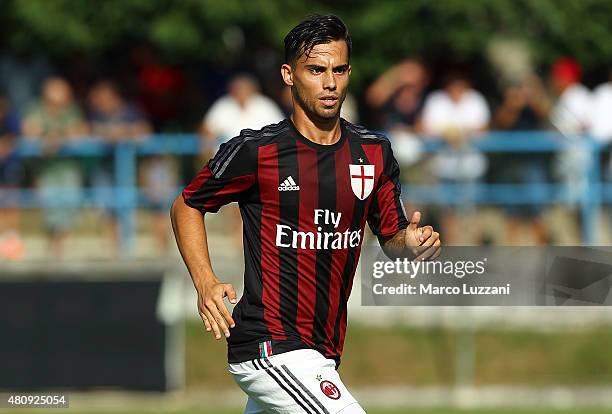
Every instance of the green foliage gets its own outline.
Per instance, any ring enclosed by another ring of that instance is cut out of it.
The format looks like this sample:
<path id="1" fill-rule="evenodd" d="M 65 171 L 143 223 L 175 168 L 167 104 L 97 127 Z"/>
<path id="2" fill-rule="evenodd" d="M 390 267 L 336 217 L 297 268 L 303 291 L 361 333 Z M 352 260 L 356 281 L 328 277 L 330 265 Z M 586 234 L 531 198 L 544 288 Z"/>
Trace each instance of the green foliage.
<path id="1" fill-rule="evenodd" d="M 355 48 L 354 59 L 356 80 L 362 80 L 376 75 L 390 64 L 405 56 L 441 54 L 470 55 L 482 51 L 491 37 L 505 35 L 528 40 L 542 63 L 548 63 L 560 55 L 573 55 L 588 67 L 609 64 L 612 60 L 612 2 L 605 0 L 415 0 L 408 1 L 384 0 L 337 0 L 333 2 L 300 0 L 31 0 L 4 0 L 0 21 L 0 34 L 10 47 L 17 50 L 44 51 L 60 57 L 78 49 L 93 55 L 123 48 L 127 42 L 148 42 L 156 46 L 168 58 L 183 62 L 196 60 L 229 62 L 254 58 L 254 51 L 262 45 L 272 46 L 281 54 L 283 35 L 308 13 L 335 13 L 346 19 L 354 38 Z"/>

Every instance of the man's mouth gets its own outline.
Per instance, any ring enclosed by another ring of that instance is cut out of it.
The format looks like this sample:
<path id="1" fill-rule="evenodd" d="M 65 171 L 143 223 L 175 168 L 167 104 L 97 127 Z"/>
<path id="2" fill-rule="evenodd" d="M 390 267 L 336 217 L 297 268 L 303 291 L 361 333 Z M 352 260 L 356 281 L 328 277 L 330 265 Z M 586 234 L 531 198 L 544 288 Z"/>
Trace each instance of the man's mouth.
<path id="1" fill-rule="evenodd" d="M 322 102 L 322 104 L 325 106 L 331 107 L 335 105 L 338 101 L 338 97 L 333 95 L 328 95 L 330 96 L 324 96 L 318 99 Z"/>

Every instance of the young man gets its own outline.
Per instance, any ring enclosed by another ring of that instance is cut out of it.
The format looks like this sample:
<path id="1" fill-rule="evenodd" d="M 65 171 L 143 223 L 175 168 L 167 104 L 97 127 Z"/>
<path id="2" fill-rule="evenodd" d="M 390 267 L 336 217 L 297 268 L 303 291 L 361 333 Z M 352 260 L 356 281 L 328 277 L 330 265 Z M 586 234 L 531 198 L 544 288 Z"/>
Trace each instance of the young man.
<path id="1" fill-rule="evenodd" d="M 213 331 L 216 338 L 227 337 L 230 373 L 249 398 L 245 413 L 274 413 L 347 414 L 364 412 L 342 383 L 336 371 L 343 348 L 347 318 L 346 307 L 360 251 L 366 220 L 388 255 L 408 255 L 419 260 L 436 258 L 440 252 L 439 235 L 430 226 L 418 227 L 420 213 L 416 211 L 408 223 L 400 199 L 399 169 L 386 138 L 339 118 L 340 107 L 346 94 L 351 68 L 349 63 L 351 40 L 344 22 L 334 16 L 313 16 L 297 25 L 285 38 L 285 62 L 280 69 L 283 80 L 292 90 L 294 112 L 291 118 L 256 131 L 247 129 L 225 144 L 175 201 L 171 213 L 176 239 L 197 291 L 199 312 L 208 331 Z M 223 297 L 236 304 L 236 294 L 232 286 L 221 282 L 212 269 L 202 214 L 217 211 L 223 204 L 238 201 L 244 225 L 245 261 L 244 294 L 230 316 Z"/>

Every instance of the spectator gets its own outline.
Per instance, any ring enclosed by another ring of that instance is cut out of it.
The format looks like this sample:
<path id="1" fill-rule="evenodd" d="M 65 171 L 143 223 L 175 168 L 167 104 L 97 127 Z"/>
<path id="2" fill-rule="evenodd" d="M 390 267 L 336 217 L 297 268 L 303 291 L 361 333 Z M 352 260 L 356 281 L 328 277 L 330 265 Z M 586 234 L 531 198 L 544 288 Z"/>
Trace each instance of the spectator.
<path id="1" fill-rule="evenodd" d="M 50 252 L 56 257 L 61 257 L 62 253 L 63 242 L 72 226 L 76 215 L 76 208 L 81 198 L 82 176 L 78 162 L 65 157 L 56 157 L 57 150 L 68 141 L 78 140 L 89 131 L 79 108 L 73 103 L 71 86 L 63 79 L 58 77 L 53 77 L 46 80 L 43 85 L 41 100 L 28 111 L 22 124 L 22 134 L 27 137 L 41 141 L 44 154 L 36 172 L 36 183 L 45 206 L 45 218 L 50 244 Z"/>
<path id="2" fill-rule="evenodd" d="M 176 164 L 176 160 L 170 156 L 155 156 L 144 159 L 139 166 L 139 185 L 142 190 L 142 194 L 148 210 L 152 213 L 154 226 L 153 231 L 158 250 L 162 254 L 166 254 L 169 250 L 169 229 L 168 210 L 172 202 L 176 195 L 176 191 L 178 187 L 178 168 Z"/>
<path id="3" fill-rule="evenodd" d="M 600 142 L 605 145 L 610 149 L 610 145 L 612 142 L 612 72 L 609 81 L 597 87 L 594 92 L 593 96 L 593 107 L 591 113 L 591 134 Z M 612 151 L 610 151 L 610 158 L 606 173 L 608 180 L 612 180 Z"/>
<path id="4" fill-rule="evenodd" d="M 202 134 L 209 144 L 210 149 L 231 138 L 238 135 L 241 130 L 246 128 L 257 129 L 269 124 L 278 122 L 284 118 L 282 111 L 274 101 L 259 92 L 259 86 L 255 78 L 247 74 L 240 74 L 231 79 L 228 85 L 228 94 L 221 97 L 214 103 L 205 116 L 202 126 Z"/>
<path id="5" fill-rule="evenodd" d="M 151 126 L 141 112 L 133 105 L 124 100 L 117 86 L 111 81 L 100 81 L 93 86 L 89 94 L 90 114 L 90 122 L 92 134 L 110 143 L 115 143 L 137 139 L 151 133 Z M 92 160 L 90 156 L 88 175 L 96 197 L 97 205 L 103 205 L 112 195 L 109 191 L 114 184 L 113 157 L 102 157 Z M 112 209 L 108 208 L 107 211 L 112 221 L 110 228 L 113 247 L 113 252 L 118 252 L 119 230 L 118 223 Z M 156 229 L 161 226 L 156 223 Z"/>
<path id="6" fill-rule="evenodd" d="M 24 246 L 19 233 L 19 209 L 14 196 L 8 192 L 20 187 L 23 182 L 23 167 L 22 162 L 15 150 L 15 140 L 19 133 L 19 120 L 16 113 L 11 110 L 7 99 L 4 95 L 0 95 L 0 209 L 2 216 L 0 223 L 0 259 L 16 260 L 22 258 L 24 253 Z"/>
<path id="7" fill-rule="evenodd" d="M 366 100 L 369 106 L 377 110 L 380 114 L 382 126 L 390 138 L 395 157 L 405 167 L 413 164 L 420 160 L 422 155 L 421 142 L 415 133 L 417 121 L 423 107 L 424 99 L 424 92 L 428 84 L 428 77 L 426 69 L 422 63 L 416 60 L 408 59 L 392 67 L 375 80 L 366 91 Z"/>
<path id="8" fill-rule="evenodd" d="M 42 90 L 42 97 L 40 101 L 32 106 L 27 113 L 22 125 L 22 132 L 27 137 L 35 139 L 41 139 L 45 148 L 51 148 L 70 140 L 79 139 L 89 131 L 79 108 L 73 102 L 71 86 L 64 79 L 57 77 L 51 77 L 44 82 Z"/>
<path id="9" fill-rule="evenodd" d="M 406 60 L 388 69 L 366 90 L 366 101 L 371 107 L 382 111 L 382 128 L 388 131 L 397 130 L 407 130 L 411 132 L 415 129 L 417 118 L 423 106 L 425 89 L 428 83 L 427 71 L 421 62 L 414 60 Z"/>
<path id="10" fill-rule="evenodd" d="M 108 81 L 101 81 L 94 85 L 90 92 L 89 98 L 91 109 L 90 123 L 93 134 L 102 138 L 110 142 L 114 142 L 133 139 L 147 135 L 152 132 L 151 126 L 141 111 L 132 104 L 125 102 L 119 91 L 118 87 L 112 82 Z"/>
<path id="11" fill-rule="evenodd" d="M 602 144 L 607 148 L 608 165 L 604 169 L 603 175 L 608 181 L 612 181 L 612 92 L 612 73 L 611 71 L 609 81 L 597 87 L 594 92 L 593 105 L 591 119 L 591 134 Z"/>
<path id="12" fill-rule="evenodd" d="M 580 83 L 582 76 L 582 69 L 577 62 L 569 58 L 561 58 L 553 64 L 550 74 L 551 85 L 556 99 L 550 115 L 550 123 L 568 139 L 579 139 L 590 127 L 590 114 L 592 107 L 592 97 L 590 91 Z M 584 174 L 584 166 L 588 161 L 589 154 L 587 150 L 577 147 L 558 153 L 554 163 L 554 172 L 557 178 L 564 182 L 566 187 L 566 195 L 569 200 L 578 201 L 583 191 L 585 185 L 587 185 Z"/>
<path id="13" fill-rule="evenodd" d="M 5 91 L 13 109 L 20 114 L 24 114 L 35 101 L 38 93 L 44 80 L 50 75 L 51 67 L 46 58 L 38 52 L 31 54 L 22 52 L 0 55 L 0 88 Z"/>
<path id="14" fill-rule="evenodd" d="M 502 105 L 495 111 L 493 123 L 496 129 L 512 131 L 527 131 L 541 129 L 545 126 L 550 110 L 551 104 L 544 90 L 544 87 L 540 79 L 535 75 L 530 75 L 516 83 L 511 84 L 505 88 Z"/>
<path id="15" fill-rule="evenodd" d="M 460 204 L 468 207 L 473 196 L 472 192 L 473 186 L 485 173 L 487 166 L 487 161 L 483 154 L 471 148 L 467 145 L 477 134 L 486 130 L 490 119 L 490 112 L 484 97 L 470 86 L 471 84 L 465 75 L 456 72 L 448 74 L 444 81 L 444 89 L 432 92 L 426 99 L 420 124 L 420 128 L 424 134 L 439 136 L 447 142 L 448 146 L 433 157 L 432 162 L 432 175 L 443 184 L 462 184 L 461 191 L 456 192 L 457 196 L 466 197 Z M 445 229 L 446 239 L 451 243 L 458 241 L 456 217 L 453 210 L 449 210 L 442 216 L 442 225 Z"/>
<path id="16" fill-rule="evenodd" d="M 551 122 L 555 128 L 565 134 L 579 134 L 584 132 L 589 128 L 590 120 L 591 95 L 588 89 L 580 83 L 582 75 L 582 70 L 579 64 L 571 58 L 561 58 L 553 64 L 550 74 L 551 84 L 556 100 L 551 112 L 550 117 Z"/>
<path id="17" fill-rule="evenodd" d="M 424 133 L 438 135 L 452 142 L 459 140 L 469 140 L 477 133 L 487 130 L 490 117 L 490 113 L 485 99 L 480 93 L 473 89 L 470 82 L 465 75 L 457 72 L 447 75 L 444 81 L 444 89 L 432 92 L 427 98 L 425 102 L 422 119 L 422 128 Z"/>
<path id="18" fill-rule="evenodd" d="M 536 75 L 529 75 L 521 81 L 510 85 L 506 87 L 502 104 L 494 113 L 493 127 L 498 130 L 515 131 L 530 131 L 543 128 L 547 121 L 550 108 L 550 104 L 541 81 Z M 505 154 L 493 156 L 495 161 L 491 163 L 494 180 L 506 184 L 545 184 L 548 180 L 547 167 L 549 159 L 548 154 L 532 153 L 523 153 L 518 157 L 512 157 Z M 527 205 L 508 205 L 504 207 L 507 217 L 505 222 L 506 230 L 506 242 L 511 245 L 516 245 L 521 243 L 520 237 L 523 232 L 523 222 L 528 221 L 527 229 L 531 232 L 531 236 L 537 245 L 544 245 L 549 243 L 548 232 L 541 216 L 543 208 L 539 205 L 531 204 Z M 539 190 L 534 186 L 532 192 Z"/>
<path id="19" fill-rule="evenodd" d="M 608 143 L 612 141 L 612 74 L 611 72 L 609 81 L 598 86 L 593 93 L 593 104 L 591 112 L 590 129 L 591 134 L 601 142 Z"/>
<path id="20" fill-rule="evenodd" d="M 137 89 L 137 100 L 151 120 L 156 131 L 177 130 L 182 117 L 189 110 L 185 106 L 188 101 L 186 97 L 191 96 L 188 87 L 188 80 L 183 69 L 177 66 L 171 66 L 160 61 L 158 52 L 151 47 L 145 45 L 136 47 L 131 50 L 131 60 L 135 78 L 133 82 Z"/>

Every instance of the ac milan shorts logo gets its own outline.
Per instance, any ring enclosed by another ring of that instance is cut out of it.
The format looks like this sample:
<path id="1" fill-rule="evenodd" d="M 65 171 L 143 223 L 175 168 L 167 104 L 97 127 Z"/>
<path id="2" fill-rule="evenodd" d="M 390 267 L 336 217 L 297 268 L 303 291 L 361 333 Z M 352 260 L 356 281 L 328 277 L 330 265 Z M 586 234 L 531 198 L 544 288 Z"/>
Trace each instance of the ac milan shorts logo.
<path id="1" fill-rule="evenodd" d="M 329 398 L 334 400 L 338 400 L 341 396 L 340 391 L 332 382 L 325 380 L 320 383 L 320 387 L 323 393 Z"/>

